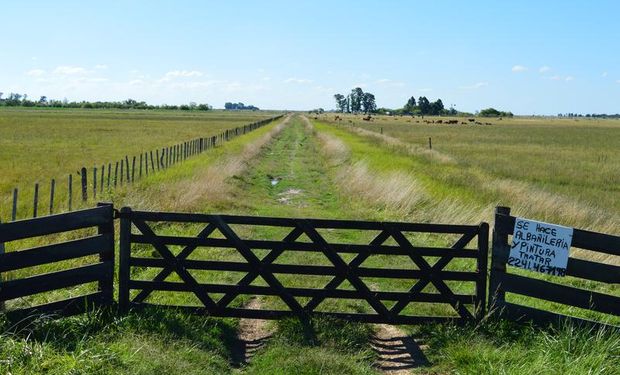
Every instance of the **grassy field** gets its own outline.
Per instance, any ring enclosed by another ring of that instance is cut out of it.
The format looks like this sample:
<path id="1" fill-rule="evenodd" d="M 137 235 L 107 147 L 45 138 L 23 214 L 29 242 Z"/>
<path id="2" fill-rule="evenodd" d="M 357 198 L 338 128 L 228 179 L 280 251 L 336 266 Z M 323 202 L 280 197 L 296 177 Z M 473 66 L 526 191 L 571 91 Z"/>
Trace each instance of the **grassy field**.
<path id="1" fill-rule="evenodd" d="M 495 183 L 513 179 L 472 164 L 465 167 L 457 156 L 440 148 L 431 152 L 402 138 L 384 137 L 358 129 L 331 125 L 325 120 L 308 122 L 298 117 L 264 127 L 162 172 L 106 194 L 102 199 L 113 201 L 116 206 L 129 205 L 136 209 L 147 209 L 260 215 L 460 223 L 472 223 L 489 219 L 494 203 L 508 203 L 528 215 L 603 228 L 604 222 L 589 223 L 586 216 L 562 217 L 563 206 L 554 211 L 525 204 L 523 199 L 532 193 L 561 195 L 520 177 L 513 180 L 524 184 L 522 194 L 501 202 L 501 192 L 470 181 Z M 7 322 L 0 338 L 0 370 L 14 374 L 48 373 L 147 374 L 155 373 L 340 374 L 378 374 L 377 354 L 370 350 L 369 342 L 376 327 L 328 320 L 315 321 L 311 329 L 294 320 L 285 320 L 267 325 L 272 337 L 247 365 L 236 361 L 234 351 L 236 333 L 241 329 L 238 320 L 197 317 L 175 312 L 155 309 L 120 317 L 102 312 L 60 320 L 38 320 L 24 327 L 11 327 Z M 421 367 L 411 369 L 411 373 L 500 374 L 544 373 L 565 374 L 614 374 L 619 372 L 620 336 L 617 332 L 600 332 L 568 327 L 558 330 L 544 330 L 502 322 L 485 321 L 476 326 L 433 325 L 402 328 L 428 347 L 423 351 L 429 362 Z M 175 304 L 196 304 L 192 296 L 184 292 L 153 295 L 153 302 Z M 238 274 L 199 274 L 201 282 L 236 281 Z M 172 234 L 192 232 L 191 226 L 171 226 L 159 229 Z M 315 287 L 316 280 L 282 278 L 283 282 Z M 380 289 L 410 287 L 410 280 L 375 286 Z M 287 262 L 320 262 L 303 254 L 286 258 Z M 327 308 L 363 310 L 369 307 L 332 303 Z M 153 274 L 153 269 L 135 270 L 134 277 L 146 279 Z M 440 312 L 433 306 L 417 306 L 420 313 Z M 280 306 L 274 299 L 260 298 L 264 306 Z M 272 186 L 267 175 L 282 177 L 280 184 Z M 561 201 L 587 203 L 567 194 Z M 420 243 L 434 245 L 436 238 L 419 238 Z M 37 302 L 57 296 L 36 296 L 30 302 Z M 233 302 L 241 306 L 249 301 L 248 297 Z M 398 264 L 399 260 L 383 259 L 379 261 Z M 618 221 L 611 216 L 611 226 L 618 225 Z M 24 244 L 33 246 L 38 239 Z M 251 235 L 267 235 L 259 231 Z"/>
<path id="2" fill-rule="evenodd" d="M 196 138 L 216 135 L 224 130 L 247 124 L 274 115 L 268 112 L 234 112 L 212 111 L 207 112 L 106 110 L 34 110 L 3 108 L 0 113 L 0 219 L 6 220 L 10 215 L 13 188 L 20 188 L 18 217 L 25 217 L 32 214 L 32 198 L 35 181 L 40 183 L 41 200 L 47 202 L 52 178 L 57 180 L 56 202 L 59 207 L 65 207 L 68 174 L 72 173 L 77 182 L 76 172 L 82 167 L 89 168 L 116 161 L 127 155 L 131 156 Z"/>

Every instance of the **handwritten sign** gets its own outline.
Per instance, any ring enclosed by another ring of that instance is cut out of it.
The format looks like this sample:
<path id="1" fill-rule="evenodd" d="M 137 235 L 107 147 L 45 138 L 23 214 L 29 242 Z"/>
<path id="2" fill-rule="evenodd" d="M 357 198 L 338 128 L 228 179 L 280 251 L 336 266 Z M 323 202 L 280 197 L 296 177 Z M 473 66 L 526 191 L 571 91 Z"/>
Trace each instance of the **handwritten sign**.
<path id="1" fill-rule="evenodd" d="M 565 276 L 573 234 L 573 228 L 572 228 L 520 218 L 516 218 L 512 240 L 512 244 L 509 255 L 508 265 L 542 273 L 559 276 Z"/>

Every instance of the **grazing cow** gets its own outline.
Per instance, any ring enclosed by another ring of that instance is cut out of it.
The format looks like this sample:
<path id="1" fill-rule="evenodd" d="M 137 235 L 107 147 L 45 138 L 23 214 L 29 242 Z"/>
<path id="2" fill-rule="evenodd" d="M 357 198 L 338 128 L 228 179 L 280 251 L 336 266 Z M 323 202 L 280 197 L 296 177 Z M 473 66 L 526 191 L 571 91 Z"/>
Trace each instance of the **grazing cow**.
<path id="1" fill-rule="evenodd" d="M 467 123 L 463 121 L 461 123 L 462 125 L 466 125 Z"/>
<path id="2" fill-rule="evenodd" d="M 372 119 L 371 115 L 367 115 L 369 116 L 362 118 L 364 121 L 371 121 Z"/>
<path id="3" fill-rule="evenodd" d="M 475 119 L 470 119 L 472 118 L 468 119 L 469 122 L 475 122 Z"/>
<path id="4" fill-rule="evenodd" d="M 447 119 L 446 124 L 458 124 L 458 120 L 448 120 Z"/>
<path id="5" fill-rule="evenodd" d="M 439 124 L 443 123 L 443 120 L 437 120 L 436 122 Z"/>

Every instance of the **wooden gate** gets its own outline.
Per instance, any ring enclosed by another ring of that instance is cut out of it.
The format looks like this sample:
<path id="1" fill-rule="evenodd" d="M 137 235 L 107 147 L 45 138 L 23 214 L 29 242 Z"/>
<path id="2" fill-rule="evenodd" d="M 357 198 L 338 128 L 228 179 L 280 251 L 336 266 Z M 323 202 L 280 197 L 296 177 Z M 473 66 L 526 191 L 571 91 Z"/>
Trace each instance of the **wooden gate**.
<path id="1" fill-rule="evenodd" d="M 123 310 L 151 305 L 174 307 L 212 316 L 272 319 L 293 316 L 325 315 L 357 321 L 398 324 L 413 324 L 432 321 L 469 321 L 481 318 L 485 310 L 488 248 L 488 225 L 451 225 L 281 218 L 132 211 L 129 207 L 120 211 L 119 306 Z M 276 301 L 266 308 L 250 309 L 235 298 L 244 295 L 268 296 Z M 181 304 L 171 296 L 181 294 L 188 296 L 197 303 Z M 433 313 L 441 303 L 452 315 Z M 450 240 L 450 246 L 429 246 Z M 461 293 L 464 284 L 470 284 L 469 293 Z M 323 304 L 327 299 L 335 299 L 341 303 Z M 422 303 L 425 309 L 417 309 L 413 303 Z M 257 238 L 262 236 L 280 236 L 275 239 Z M 191 259 L 196 250 L 202 255 Z M 231 275 L 241 275 L 231 282 Z M 326 279 L 317 283 L 316 277 Z M 414 245 L 415 241 L 426 245 Z"/>

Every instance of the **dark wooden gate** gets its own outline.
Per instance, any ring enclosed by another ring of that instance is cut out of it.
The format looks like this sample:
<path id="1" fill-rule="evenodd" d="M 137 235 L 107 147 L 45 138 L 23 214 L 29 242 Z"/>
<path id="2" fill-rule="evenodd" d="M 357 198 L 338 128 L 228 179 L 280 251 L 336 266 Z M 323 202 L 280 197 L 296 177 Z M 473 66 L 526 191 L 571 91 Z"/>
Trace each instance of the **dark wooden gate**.
<path id="1" fill-rule="evenodd" d="M 488 225 L 450 225 L 280 218 L 133 211 L 124 207 L 121 211 L 119 289 L 119 304 L 122 310 L 152 305 L 164 305 L 213 316 L 273 319 L 291 316 L 327 315 L 357 321 L 399 324 L 413 324 L 432 321 L 469 321 L 481 318 L 485 311 L 488 245 Z M 283 308 L 251 309 L 232 302 L 241 295 L 275 296 Z M 345 300 L 367 303 L 365 310 L 341 311 L 322 303 L 327 299 Z M 179 292 L 190 293 L 198 303 L 192 306 L 166 303 L 166 297 Z M 435 306 L 442 303 L 453 315 L 435 314 L 409 307 L 412 302 Z M 451 246 L 417 246 L 410 238 L 417 236 L 425 243 L 443 235 L 450 235 Z M 361 244 L 350 241 L 328 239 L 334 232 L 347 231 L 370 240 Z M 295 286 L 286 285 L 282 280 L 297 281 L 319 276 L 329 281 L 320 284 Z M 303 252 L 307 264 L 292 264 L 285 259 L 290 252 Z M 233 273 L 244 275 L 232 282 L 215 282 L 209 275 L 218 272 L 226 278 Z M 278 231 L 279 240 L 258 238 L 257 231 L 272 234 Z M 470 284 L 470 293 L 460 293 L 453 290 L 464 284 Z M 154 292 L 160 295 L 159 304 L 147 301 Z M 371 258 L 376 266 L 365 266 L 364 262 Z M 203 256 L 190 259 L 199 248 Z M 392 263 L 391 267 L 379 267 L 382 261 Z M 179 235 L 191 227 L 192 235 Z M 395 268 L 394 257 L 401 259 Z M 231 254 L 238 256 L 237 260 L 231 260 Z M 155 234 L 161 230 L 167 234 Z"/>

